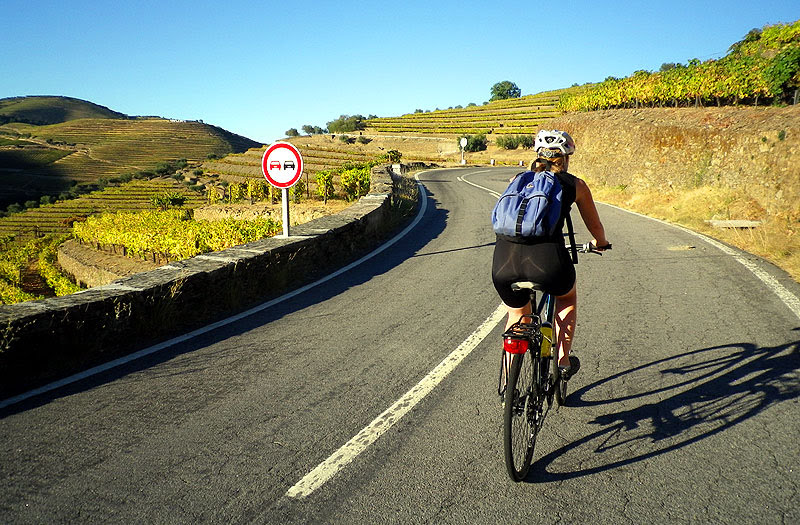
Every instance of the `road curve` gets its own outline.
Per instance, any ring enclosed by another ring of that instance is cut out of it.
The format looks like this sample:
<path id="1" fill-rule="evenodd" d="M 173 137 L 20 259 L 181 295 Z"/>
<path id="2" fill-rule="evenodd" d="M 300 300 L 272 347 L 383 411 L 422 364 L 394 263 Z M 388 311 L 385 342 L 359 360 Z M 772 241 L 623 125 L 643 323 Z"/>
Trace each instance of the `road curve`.
<path id="1" fill-rule="evenodd" d="M 382 523 L 611 522 L 800 522 L 798 491 L 800 360 L 798 353 L 800 319 L 784 301 L 800 295 L 800 288 L 781 272 L 751 256 L 739 255 L 779 284 L 788 295 L 780 297 L 739 260 L 689 232 L 604 205 L 599 209 L 615 249 L 603 257 L 584 256 L 578 267 L 580 298 L 576 348 L 584 366 L 570 384 L 569 406 L 549 414 L 528 482 L 514 484 L 507 479 L 502 461 L 501 416 L 496 394 L 500 327 L 493 316 L 499 304 L 489 279 L 493 237 L 487 219 L 495 197 L 515 169 L 468 168 L 424 172 L 418 177 L 428 193 L 427 210 L 411 233 L 367 262 L 286 301 L 142 359 L 1 410 L 0 419 L 0 523 L 82 522 Z M 292 488 L 419 384 L 455 350 L 467 347 L 456 367 L 338 471 L 306 495 L 292 495 Z"/>

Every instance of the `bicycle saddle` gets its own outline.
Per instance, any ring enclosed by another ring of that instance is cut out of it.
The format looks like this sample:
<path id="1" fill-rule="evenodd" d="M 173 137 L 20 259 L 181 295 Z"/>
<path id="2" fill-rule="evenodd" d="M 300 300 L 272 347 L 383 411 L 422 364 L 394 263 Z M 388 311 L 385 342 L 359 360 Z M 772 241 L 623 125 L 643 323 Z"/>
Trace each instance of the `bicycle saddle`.
<path id="1" fill-rule="evenodd" d="M 514 291 L 528 290 L 532 290 L 543 291 L 540 284 L 528 281 L 523 281 L 519 282 L 511 283 L 511 289 Z"/>

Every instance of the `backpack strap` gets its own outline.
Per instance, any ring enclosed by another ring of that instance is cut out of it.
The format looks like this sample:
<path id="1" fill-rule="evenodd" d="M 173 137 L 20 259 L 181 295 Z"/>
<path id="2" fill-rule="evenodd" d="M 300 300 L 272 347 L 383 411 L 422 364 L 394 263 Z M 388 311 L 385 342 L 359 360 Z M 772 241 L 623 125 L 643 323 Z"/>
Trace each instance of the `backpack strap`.
<path id="1" fill-rule="evenodd" d="M 574 265 L 578 263 L 577 251 L 574 233 L 573 227 L 570 215 L 570 213 L 567 213 L 565 219 L 567 225 L 569 238 L 571 247 L 571 256 Z"/>
<path id="2" fill-rule="evenodd" d="M 518 214 L 517 221 L 515 227 L 515 232 L 516 236 L 522 236 L 522 229 L 523 221 L 526 209 L 529 203 L 528 199 L 522 201 Z"/>

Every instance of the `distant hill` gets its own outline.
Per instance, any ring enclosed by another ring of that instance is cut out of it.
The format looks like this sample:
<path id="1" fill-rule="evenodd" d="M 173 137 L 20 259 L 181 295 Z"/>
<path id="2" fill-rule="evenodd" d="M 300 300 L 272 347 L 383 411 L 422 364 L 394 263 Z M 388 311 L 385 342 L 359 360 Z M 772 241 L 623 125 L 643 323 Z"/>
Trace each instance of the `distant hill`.
<path id="1" fill-rule="evenodd" d="M 17 122 L 40 125 L 56 124 L 78 119 L 92 118 L 128 119 L 127 115 L 112 110 L 106 107 L 82 100 L 68 97 L 56 96 L 26 96 L 0 99 L 0 124 L 12 122 Z"/>
<path id="2" fill-rule="evenodd" d="M 198 162 L 212 156 L 220 157 L 232 153 L 243 152 L 262 144 L 218 127 L 195 121 L 177 121 L 154 117 L 131 117 L 90 102 L 66 97 L 43 96 L 0 98 L 0 210 L 13 203 L 20 203 L 46 195 L 56 196 L 76 184 L 92 184 L 101 179 L 112 179 L 121 175 L 156 169 L 162 163 L 179 159 Z"/>

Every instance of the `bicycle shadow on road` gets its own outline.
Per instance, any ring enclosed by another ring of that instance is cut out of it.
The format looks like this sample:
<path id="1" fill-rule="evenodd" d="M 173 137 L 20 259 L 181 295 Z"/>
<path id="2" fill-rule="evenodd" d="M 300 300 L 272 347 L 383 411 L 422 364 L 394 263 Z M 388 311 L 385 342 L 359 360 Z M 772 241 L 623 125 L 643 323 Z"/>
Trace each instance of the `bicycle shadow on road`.
<path id="1" fill-rule="evenodd" d="M 560 481 L 612 470 L 668 453 L 721 433 L 751 418 L 780 403 L 800 397 L 800 341 L 773 347 L 762 347 L 749 343 L 709 347 L 673 356 L 623 371 L 577 390 L 568 397 L 569 409 L 587 409 L 604 406 L 625 408 L 597 416 L 589 423 L 601 428 L 544 456 L 533 465 L 526 481 L 533 483 Z M 627 385 L 629 393 L 592 401 L 589 394 L 625 391 Z M 658 387 L 634 391 L 641 385 L 646 385 L 658 382 Z"/>

